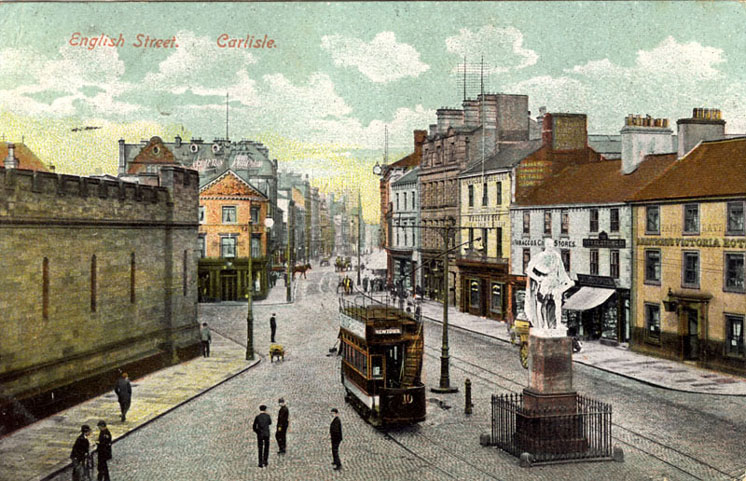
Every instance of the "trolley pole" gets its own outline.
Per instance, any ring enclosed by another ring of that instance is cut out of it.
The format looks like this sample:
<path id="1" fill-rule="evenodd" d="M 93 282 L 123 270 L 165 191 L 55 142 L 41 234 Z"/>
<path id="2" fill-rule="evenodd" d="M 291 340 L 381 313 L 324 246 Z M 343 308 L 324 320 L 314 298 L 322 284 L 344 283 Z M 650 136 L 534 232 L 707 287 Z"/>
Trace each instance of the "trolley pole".
<path id="1" fill-rule="evenodd" d="M 449 274 L 449 254 L 448 243 L 451 233 L 454 228 L 454 219 L 450 218 L 451 225 L 445 227 L 442 231 L 444 243 L 444 274 L 443 281 L 444 287 L 443 310 L 442 345 L 441 352 L 441 373 L 439 387 L 435 388 L 431 388 L 431 392 L 444 393 L 453 393 L 458 392 L 458 388 L 450 386 L 449 365 L 448 325 L 449 287 L 448 288 Z"/>
<path id="2" fill-rule="evenodd" d="M 361 232 L 362 228 L 361 209 L 361 203 L 360 190 L 358 190 L 358 225 L 357 248 L 357 285 L 360 286 L 361 282 Z"/>
<path id="3" fill-rule="evenodd" d="M 247 312 L 247 331 L 246 360 L 254 360 L 253 335 L 253 284 L 252 261 L 252 230 L 251 207 L 251 202 L 249 202 L 248 238 L 248 242 L 247 287 L 247 299 L 248 303 Z"/>

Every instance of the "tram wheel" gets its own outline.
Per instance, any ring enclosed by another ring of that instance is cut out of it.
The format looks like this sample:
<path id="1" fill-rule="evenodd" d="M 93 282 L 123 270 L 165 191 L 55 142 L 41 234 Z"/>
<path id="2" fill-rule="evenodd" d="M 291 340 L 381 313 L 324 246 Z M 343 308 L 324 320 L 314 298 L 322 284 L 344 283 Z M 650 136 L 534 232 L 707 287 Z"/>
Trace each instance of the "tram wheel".
<path id="1" fill-rule="evenodd" d="M 523 342 L 520 347 L 520 352 L 519 350 L 521 364 L 524 369 L 528 369 L 528 344 L 527 342 Z"/>

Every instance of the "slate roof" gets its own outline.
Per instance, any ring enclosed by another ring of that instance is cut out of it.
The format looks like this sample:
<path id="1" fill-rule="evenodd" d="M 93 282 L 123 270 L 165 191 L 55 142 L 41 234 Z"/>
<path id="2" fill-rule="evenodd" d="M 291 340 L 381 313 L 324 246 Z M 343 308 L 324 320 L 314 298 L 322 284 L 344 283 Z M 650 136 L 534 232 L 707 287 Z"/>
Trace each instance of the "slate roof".
<path id="1" fill-rule="evenodd" d="M 540 149 L 543 145 L 540 138 L 535 140 L 523 141 L 512 144 L 501 144 L 501 150 L 484 161 L 484 172 L 490 172 L 496 170 L 507 168 L 511 168 L 518 164 L 524 158 Z M 473 163 L 460 173 L 460 177 L 464 177 L 476 174 L 481 174 L 482 170 L 482 163 L 478 160 Z"/>
<path id="2" fill-rule="evenodd" d="M 405 174 L 392 184 L 392 186 L 398 186 L 411 183 L 416 183 L 418 179 L 419 170 L 418 166 Z"/>
<path id="3" fill-rule="evenodd" d="M 48 172 L 49 170 L 46 164 L 42 161 L 23 143 L 19 143 L 11 142 L 14 146 L 14 156 L 18 161 L 18 169 L 41 171 Z M 0 142 L 0 166 L 5 166 L 4 163 L 8 153 L 8 142 Z"/>
<path id="4" fill-rule="evenodd" d="M 719 196 L 746 195 L 746 137 L 721 140 L 704 141 L 668 168 L 666 172 L 660 175 L 631 197 L 630 201 L 639 201 Z"/>
<path id="5" fill-rule="evenodd" d="M 528 191 L 518 204 L 527 206 L 540 205 L 597 204 L 623 202 L 655 180 L 676 162 L 676 154 L 669 154 L 648 155 L 633 173 L 627 174 L 621 173 L 621 160 L 607 160 L 572 164 L 551 175 L 541 184 Z"/>

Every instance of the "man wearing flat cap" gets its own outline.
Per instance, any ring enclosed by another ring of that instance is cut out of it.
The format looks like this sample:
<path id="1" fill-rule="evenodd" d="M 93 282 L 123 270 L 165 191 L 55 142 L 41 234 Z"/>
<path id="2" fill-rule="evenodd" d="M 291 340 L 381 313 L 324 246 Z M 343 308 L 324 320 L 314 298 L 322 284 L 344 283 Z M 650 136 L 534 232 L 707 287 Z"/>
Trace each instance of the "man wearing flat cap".
<path id="1" fill-rule="evenodd" d="M 339 446 L 342 440 L 342 430 L 341 421 L 338 415 L 338 410 L 332 407 L 331 411 L 333 418 L 330 427 L 330 433 L 332 449 L 333 463 L 335 470 L 340 470 L 342 466 L 339 456 Z"/>
<path id="2" fill-rule="evenodd" d="M 286 451 L 286 436 L 289 423 L 289 411 L 282 397 L 278 401 L 280 408 L 278 413 L 276 434 L 276 438 L 278 445 L 278 454 L 284 454 Z"/>
<path id="3" fill-rule="evenodd" d="M 91 432 L 91 428 L 87 425 L 81 425 L 81 433 L 77 438 L 72 449 L 70 456 L 73 468 L 72 475 L 72 481 L 82 481 L 86 475 L 85 466 L 86 468 L 86 460 L 89 453 L 90 444 L 88 437 Z"/>
<path id="4" fill-rule="evenodd" d="M 98 456 L 98 468 L 97 481 L 110 481 L 108 466 L 108 462 L 112 457 L 112 436 L 104 420 L 100 420 L 97 424 L 99 430 L 99 434 L 97 450 Z"/>

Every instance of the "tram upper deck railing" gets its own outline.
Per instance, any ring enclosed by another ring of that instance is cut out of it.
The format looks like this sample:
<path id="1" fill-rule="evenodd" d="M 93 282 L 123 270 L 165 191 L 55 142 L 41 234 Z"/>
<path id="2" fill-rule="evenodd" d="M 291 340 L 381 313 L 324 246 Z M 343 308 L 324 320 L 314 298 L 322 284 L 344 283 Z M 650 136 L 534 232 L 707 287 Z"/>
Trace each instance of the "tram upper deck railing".
<path id="1" fill-rule="evenodd" d="M 402 310 L 392 303 L 385 301 L 380 301 L 367 296 L 358 295 L 350 299 L 343 298 L 339 298 L 339 308 L 340 312 L 352 318 L 367 324 L 375 324 L 381 322 L 400 322 L 404 324 L 416 324 L 416 320 L 413 314 Z"/>

